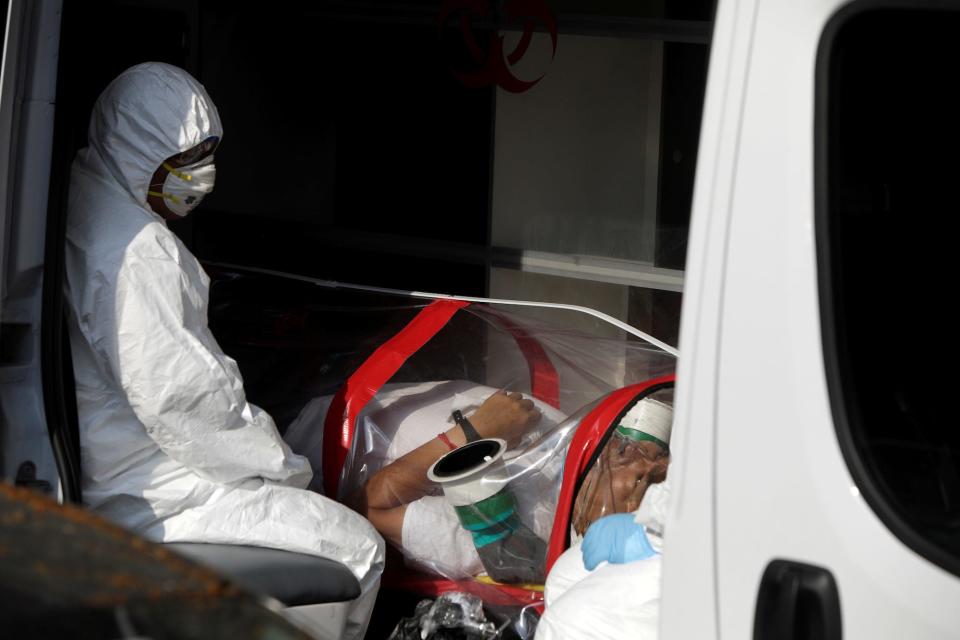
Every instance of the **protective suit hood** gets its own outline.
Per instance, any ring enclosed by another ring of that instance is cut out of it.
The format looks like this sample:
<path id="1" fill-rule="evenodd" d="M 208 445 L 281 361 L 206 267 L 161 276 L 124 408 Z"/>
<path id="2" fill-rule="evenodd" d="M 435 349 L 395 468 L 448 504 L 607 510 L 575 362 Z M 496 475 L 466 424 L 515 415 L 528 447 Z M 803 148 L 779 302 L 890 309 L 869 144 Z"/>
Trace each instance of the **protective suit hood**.
<path id="1" fill-rule="evenodd" d="M 88 131 L 88 146 L 97 154 L 108 175 L 104 177 L 117 183 L 141 205 L 149 209 L 146 196 L 151 177 L 167 158 L 192 148 L 211 136 L 222 137 L 222 125 L 216 108 L 203 86 L 183 70 L 165 63 L 147 62 L 127 69 L 111 82 L 99 97 L 94 106 Z"/>

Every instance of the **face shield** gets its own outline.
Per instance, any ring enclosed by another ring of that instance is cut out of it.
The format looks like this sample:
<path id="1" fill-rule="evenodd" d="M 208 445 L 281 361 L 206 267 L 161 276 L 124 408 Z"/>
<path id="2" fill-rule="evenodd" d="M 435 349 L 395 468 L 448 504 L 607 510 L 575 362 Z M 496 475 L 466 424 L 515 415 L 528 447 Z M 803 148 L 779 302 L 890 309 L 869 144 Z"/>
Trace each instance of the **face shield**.
<path id="1" fill-rule="evenodd" d="M 665 388 L 636 401 L 614 425 L 609 437 L 602 446 L 576 494 L 571 523 L 571 538 L 580 539 L 592 523 L 603 516 L 619 513 L 631 513 L 639 509 L 649 487 L 663 482 L 666 478 L 669 461 L 669 442 L 673 419 L 672 400 L 673 388 Z"/>

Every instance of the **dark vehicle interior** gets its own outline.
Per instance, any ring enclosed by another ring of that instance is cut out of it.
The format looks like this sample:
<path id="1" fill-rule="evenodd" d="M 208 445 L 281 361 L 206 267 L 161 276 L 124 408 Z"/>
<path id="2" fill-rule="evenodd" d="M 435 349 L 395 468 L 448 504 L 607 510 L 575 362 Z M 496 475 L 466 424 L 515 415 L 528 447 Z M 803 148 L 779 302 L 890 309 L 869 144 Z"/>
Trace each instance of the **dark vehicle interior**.
<path id="1" fill-rule="evenodd" d="M 492 2 L 484 15 L 465 15 L 462 1 L 275 2 L 268 11 L 222 0 L 112 0 L 94 3 L 65 3 L 61 32 L 47 265 L 60 273 L 70 162 L 84 144 L 91 108 L 99 93 L 121 71 L 142 61 L 161 61 L 183 67 L 203 83 L 218 106 L 226 135 L 216 153 L 217 186 L 197 212 L 171 226 L 212 274 L 211 327 L 226 352 L 239 362 L 250 400 L 272 411 L 289 411 L 271 400 L 274 371 L 289 366 L 303 346 L 283 327 L 310 305 L 301 287 L 235 291 L 217 277 L 219 264 L 241 265 L 352 283 L 474 296 L 558 298 L 593 306 L 605 297 L 624 301 L 616 313 L 621 319 L 674 345 L 678 331 L 681 293 L 672 290 L 527 273 L 526 256 L 532 252 L 563 266 L 567 256 L 586 254 L 629 268 L 682 272 L 711 31 L 712 1 L 666 3 L 661 1 L 545 2 L 546 15 L 515 17 L 507 2 Z M 528 22 L 541 55 L 552 25 L 557 31 L 554 55 L 523 73 L 545 88 L 565 47 L 597 49 L 592 68 L 571 71 L 572 83 L 537 103 L 516 103 L 517 96 L 535 96 L 536 90 L 516 93 L 470 78 L 500 32 L 525 38 Z M 63 328 L 47 328 L 48 418 L 68 498 L 80 501 L 79 458 L 69 350 Z M 598 164 L 597 179 L 583 187 L 583 207 L 558 219 L 531 216 L 519 234 L 510 232 L 512 200 L 524 203 L 563 184 L 567 172 Z M 615 203 L 604 194 L 633 179 L 618 163 L 631 160 L 631 139 L 620 130 L 643 125 L 636 133 L 644 142 L 647 201 L 643 216 L 656 241 L 640 247 L 623 242 L 624 230 L 634 231 L 635 196 L 627 192 Z M 337 567 L 319 571 L 305 558 L 294 593 L 263 583 L 258 588 L 288 603 L 344 598 Z M 637 51 L 650 58 L 657 90 L 649 95 L 617 86 L 621 63 Z M 255 574 L 274 560 L 238 561 L 227 551 L 205 554 L 229 576 L 242 565 Z M 564 139 L 537 126 L 546 105 L 571 112 L 573 120 L 556 124 Z M 61 285 L 46 281 L 45 317 L 62 317 Z M 372 346 L 339 344 L 316 347 L 360 359 Z M 644 96 L 644 123 L 632 123 L 631 97 Z M 510 171 L 513 157 L 530 165 L 529 176 Z M 328 327 L 337 340 L 348 340 L 350 326 Z M 270 341 L 251 340 L 270 326 Z M 373 627 L 368 637 L 390 633 Z"/>

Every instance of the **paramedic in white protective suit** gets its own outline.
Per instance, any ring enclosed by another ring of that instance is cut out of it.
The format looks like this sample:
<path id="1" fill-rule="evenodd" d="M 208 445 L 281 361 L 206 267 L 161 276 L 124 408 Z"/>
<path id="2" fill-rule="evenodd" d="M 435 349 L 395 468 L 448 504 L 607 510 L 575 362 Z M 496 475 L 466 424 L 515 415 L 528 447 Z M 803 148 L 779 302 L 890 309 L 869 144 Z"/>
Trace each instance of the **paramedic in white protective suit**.
<path id="1" fill-rule="evenodd" d="M 313 475 L 307 459 L 291 452 L 267 413 L 247 402 L 237 364 L 222 352 L 207 326 L 208 278 L 197 261 L 164 222 L 184 216 L 214 187 L 213 152 L 223 132 L 217 110 L 203 87 L 185 71 L 165 64 L 145 63 L 124 71 L 106 89 L 95 104 L 88 132 L 88 147 L 80 150 L 72 167 L 66 252 L 71 341 L 77 386 L 84 499 L 93 510 L 153 540 L 245 544 L 283 549 L 337 560 L 349 568 L 360 582 L 362 592 L 349 615 L 347 634 L 361 638 L 376 596 L 384 560 L 383 540 L 365 518 L 330 499 L 304 489 Z"/>
<path id="2" fill-rule="evenodd" d="M 604 516 L 592 522 L 581 541 L 575 543 L 559 557 L 551 569 L 545 584 L 545 609 L 537 627 L 535 640 L 619 640 L 624 637 L 639 640 L 656 640 L 658 636 L 662 553 L 666 514 L 670 497 L 669 474 L 664 481 L 647 487 L 637 511 Z M 667 427 L 656 434 L 666 444 L 670 440 L 672 409 L 665 408 Z"/>
<path id="3" fill-rule="evenodd" d="M 538 624 L 535 640 L 657 640 L 659 632 L 660 591 L 664 522 L 670 494 L 670 480 L 650 486 L 639 509 L 635 512 L 607 516 L 594 522 L 581 543 L 575 544 L 560 556 L 548 575 L 545 587 L 545 611 Z"/>

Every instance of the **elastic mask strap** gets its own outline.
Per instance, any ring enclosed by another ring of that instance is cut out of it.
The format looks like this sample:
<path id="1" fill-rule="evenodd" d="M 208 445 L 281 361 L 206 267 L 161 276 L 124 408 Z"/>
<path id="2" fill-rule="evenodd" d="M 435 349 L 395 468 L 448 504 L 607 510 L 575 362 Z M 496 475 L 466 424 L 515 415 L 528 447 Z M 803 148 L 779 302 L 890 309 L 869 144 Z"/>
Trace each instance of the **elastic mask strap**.
<path id="1" fill-rule="evenodd" d="M 152 196 L 159 197 L 170 200 L 177 204 L 182 204 L 182 201 L 176 196 L 172 194 L 163 192 L 152 191 L 148 190 L 147 194 Z"/>
<path id="2" fill-rule="evenodd" d="M 170 165 L 166 162 L 162 162 L 162 166 L 168 170 L 168 172 L 172 174 L 185 181 L 192 181 L 192 175 L 178 170 Z"/>

